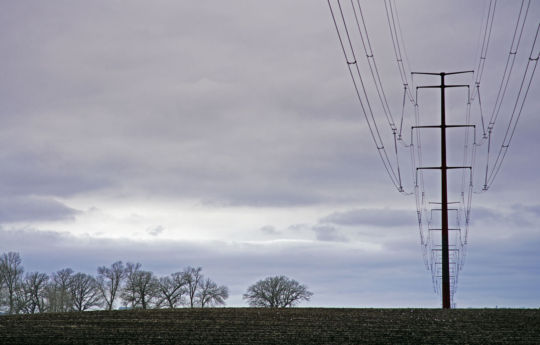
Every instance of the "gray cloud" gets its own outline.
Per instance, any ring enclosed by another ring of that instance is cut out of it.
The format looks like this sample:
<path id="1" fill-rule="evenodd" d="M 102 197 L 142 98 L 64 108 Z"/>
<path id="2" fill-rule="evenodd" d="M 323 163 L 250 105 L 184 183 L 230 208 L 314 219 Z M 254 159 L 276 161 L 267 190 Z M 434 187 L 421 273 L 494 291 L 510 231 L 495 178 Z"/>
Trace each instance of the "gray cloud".
<path id="1" fill-rule="evenodd" d="M 1 88 L 2 118 L 5 124 L 0 141 L 13 152 L 3 165 L 11 168 L 1 176 L 9 193 L 67 195 L 109 187 L 141 194 L 152 193 L 198 199 L 210 203 L 241 206 L 250 205 L 283 207 L 338 202 L 368 201 L 381 198 L 377 191 L 391 189 L 369 137 L 358 135 L 365 127 L 341 58 L 327 8 L 304 1 L 294 3 L 248 4 L 238 1 L 228 6 L 167 2 L 156 8 L 135 1 L 126 9 L 105 1 L 63 4 L 61 12 L 55 5 L 31 4 L 4 4 L 11 16 L 3 18 L 1 39 L 6 73 Z M 395 85 L 394 61 L 381 58 L 391 55 L 390 41 L 376 39 L 374 43 L 387 85 Z M 427 57 L 423 44 L 436 37 L 424 37 L 420 40 L 409 40 L 412 62 L 438 61 Z M 375 25 L 378 18 L 385 18 L 380 7 L 366 4 L 375 37 L 387 37 L 386 27 Z M 457 5 L 443 5 L 428 17 L 430 21 L 446 20 L 456 13 Z M 416 20 L 403 22 L 409 33 L 425 32 Z M 401 101 L 401 87 L 388 87 L 389 99 Z M 447 63 L 460 64 L 453 54 L 443 55 Z M 286 13 L 310 13 L 299 21 Z M 418 18 L 418 13 L 412 15 L 404 5 L 403 18 Z M 20 164 L 15 157 L 23 155 L 31 158 Z M 272 20 L 271 13 L 282 18 L 278 24 Z M 481 12 L 481 6 L 474 5 L 474 11 Z M 247 12 L 261 15 L 244 16 Z M 475 43 L 467 37 L 467 45 Z M 282 54 L 283 48 L 292 54 Z"/>
<path id="2" fill-rule="evenodd" d="M 307 284 L 315 294 L 312 306 L 336 306 L 439 307 L 439 298 L 432 293 L 430 273 L 423 267 L 420 249 L 414 245 L 417 238 L 410 236 L 394 242 L 388 249 L 377 251 L 367 250 L 353 243 L 333 242 L 314 242 L 248 243 L 213 241 L 201 242 L 158 240 L 141 242 L 125 238 L 116 239 L 77 237 L 64 233 L 49 232 L 30 229 L 0 229 L 0 240 L 3 252 L 16 251 L 20 253 L 27 271 L 52 272 L 65 267 L 93 274 L 99 265 L 108 265 L 117 260 L 140 262 L 143 266 L 159 275 L 165 275 L 182 269 L 188 265 L 202 266 L 205 274 L 222 284 L 231 287 L 231 298 L 228 305 L 244 306 L 241 296 L 247 287 L 255 281 L 270 275 L 284 274 Z M 460 283 L 457 294 L 458 306 L 491 307 L 496 306 L 515 306 L 536 307 L 538 299 L 537 279 L 540 275 L 536 264 L 540 259 L 538 249 L 540 238 L 537 233 L 527 234 L 522 232 L 505 241 L 497 239 L 476 239 L 470 243 L 467 263 L 460 276 Z M 509 276 L 513 279 L 500 279 Z"/>
<path id="3" fill-rule="evenodd" d="M 425 287 L 416 281 L 427 280 L 427 294 L 431 294 L 430 277 L 422 271 L 421 258 L 403 248 L 417 248 L 417 242 L 406 240 L 407 227 L 416 228 L 414 200 L 401 200 L 385 174 L 352 87 L 326 4 L 310 0 L 259 2 L 237 1 L 219 2 L 159 0 L 159 5 L 140 0 L 123 3 L 111 1 L 72 2 L 54 1 L 8 1 L 0 2 L 0 59 L 3 63 L 0 84 L 0 167 L 0 193 L 6 210 L 0 214 L 6 222 L 70 221 L 77 213 L 68 206 L 77 197 L 108 213 L 107 204 L 128 204 L 137 199 L 195 203 L 201 207 L 226 208 L 258 207 L 261 214 L 269 209 L 312 208 L 315 219 L 295 219 L 300 225 L 286 227 L 270 246 L 254 244 L 159 242 L 162 232 L 148 248 L 132 239 L 109 240 L 24 230 L 2 230 L 1 248 L 20 250 L 31 266 L 48 265 L 56 270 L 69 262 L 89 269 L 118 259 L 139 260 L 153 269 L 175 270 L 169 260 L 203 266 L 235 287 L 238 296 L 247 284 L 264 275 L 284 273 L 298 276 L 319 290 L 320 301 L 334 305 L 369 304 L 396 306 L 406 300 L 428 306 L 437 306 L 439 301 L 416 293 Z M 489 193 L 474 196 L 471 243 L 494 231 L 498 240 L 508 237 L 508 227 L 532 241 L 538 214 L 538 163 L 531 154 L 539 144 L 540 123 L 534 113 L 540 106 L 537 78 L 533 85 L 505 163 Z M 418 0 L 410 4 L 398 4 L 411 69 L 437 72 L 473 69 L 484 3 L 465 0 L 442 2 Z M 397 121 L 401 112 L 403 86 L 399 79 L 383 7 L 378 1 L 364 3 L 371 41 L 389 104 Z M 512 2 L 499 3 L 482 86 L 482 99 L 486 117 L 493 107 L 507 55 L 518 5 Z M 493 133 L 493 149 L 500 146 L 526 56 L 537 22 L 528 20 L 505 105 Z M 367 89 L 387 149 L 392 153 L 393 137 L 386 125 L 374 88 Z M 433 124 L 439 111 L 439 98 L 421 94 L 421 124 Z M 513 262 L 524 297 L 538 301 L 537 292 L 530 292 L 525 276 L 538 273 L 522 262 Z M 284 244 L 276 239 L 288 231 L 318 239 L 305 244 Z M 464 110 L 449 92 L 447 112 L 451 123 L 459 123 Z M 384 254 L 348 248 L 360 241 L 377 241 Z M 496 280 L 483 274 L 467 292 L 472 296 L 482 295 L 478 291 Z M 412 182 L 407 150 L 401 160 L 404 185 L 410 191 Z M 479 147 L 476 189 L 481 186 L 487 146 Z M 426 140 L 423 146 L 426 156 L 438 163 L 437 147 Z M 495 259 L 488 247 L 472 247 L 469 257 L 473 261 L 474 253 Z M 277 223 L 265 216 L 249 228 L 260 234 L 260 225 Z M 404 133 L 408 132 L 414 110 L 406 108 Z M 334 279 L 343 285 L 337 293 L 323 281 Z M 538 18 L 540 6 L 533 1 L 528 18 Z M 448 151 L 454 162 L 461 147 L 455 145 Z M 433 79 L 417 77 L 416 84 L 433 84 Z M 79 234 L 86 232 L 84 224 L 74 224 Z M 519 255 L 519 241 L 509 245 Z M 451 82 L 472 82 L 468 76 Z M 494 298 L 483 300 L 484 305 L 493 305 Z M 472 113 L 474 121 L 480 122 L 477 110 Z M 325 269 L 319 274 L 318 266 L 323 260 Z M 353 227 L 377 227 L 362 231 Z M 510 296 L 501 288 L 498 296 Z M 165 219 L 150 224 L 168 224 Z M 407 201 L 411 211 L 403 210 Z M 511 209 L 518 202 L 524 206 Z"/>
<path id="4" fill-rule="evenodd" d="M 383 227 L 392 227 L 409 226 L 415 222 L 415 212 L 412 210 L 408 211 L 404 210 L 384 209 L 356 209 L 342 212 L 335 212 L 320 219 L 320 223 L 326 223 L 347 226 L 356 226 L 363 225 Z"/>
<path id="5" fill-rule="evenodd" d="M 267 225 L 260 228 L 260 231 L 268 235 L 276 235 L 280 234 L 280 232 L 276 230 L 275 226 Z"/>
<path id="6" fill-rule="evenodd" d="M 533 216 L 538 217 L 540 217 L 540 205 L 528 205 L 516 204 L 512 206 L 512 209 L 518 212 L 521 212 L 528 213 Z"/>
<path id="7" fill-rule="evenodd" d="M 516 204 L 510 206 L 507 210 L 502 210 L 486 207 L 477 207 L 473 209 L 471 222 L 473 225 L 488 224 L 503 224 L 515 226 L 523 226 L 527 227 L 535 225 L 540 214 L 539 207 L 536 205 L 526 205 Z"/>
<path id="8" fill-rule="evenodd" d="M 508 230 L 504 236 L 490 236 L 488 233 L 470 244 L 467 256 L 467 262 L 461 276 L 459 284 L 457 297 L 461 301 L 461 305 L 476 307 L 488 304 L 501 306 L 524 307 L 538 305 L 530 304 L 529 296 L 538 294 L 530 290 L 532 286 L 540 284 L 540 268 L 538 264 L 540 257 L 538 250 L 540 243 L 540 237 L 534 232 L 528 235 L 518 231 L 514 234 Z M 474 291 L 485 290 L 475 296 Z"/>
<path id="9" fill-rule="evenodd" d="M 504 217 L 499 210 L 483 207 L 475 207 L 472 214 L 472 221 L 475 222 L 484 220 L 487 221 L 495 221 L 493 222 L 501 221 Z"/>
<path id="10" fill-rule="evenodd" d="M 320 49 L 319 40 L 336 43 L 327 26 L 303 26 L 295 28 L 303 40 L 285 34 L 295 22 L 285 19 L 278 24 L 266 17 L 256 19 L 238 14 L 261 6 L 236 3 L 242 10 L 230 12 L 227 6 L 169 3 L 162 9 L 150 9 L 143 3 L 132 3 L 126 16 L 117 17 L 119 9 L 113 3 L 98 2 L 91 4 L 65 4 L 61 11 L 39 4 L 9 5 L 10 18 L 2 21 L 2 44 L 12 48 L 3 50 L 7 84 L 1 84 L 2 117 L 6 122 L 0 141 L 13 152 L 3 165 L 11 168 L 2 177 L 12 194 L 69 195 L 103 188 L 126 189 L 132 193 L 182 196 L 216 204 L 275 206 L 309 205 L 335 200 L 354 200 L 360 197 L 350 192 L 351 186 L 360 189 L 359 178 L 377 175 L 363 168 L 376 158 L 373 151 L 360 149 L 370 141 L 356 137 L 359 125 L 354 102 L 343 103 L 343 96 L 329 91 L 338 84 L 348 87 L 348 82 L 337 60 L 331 71 L 319 68 L 336 55 L 336 50 Z M 322 7 L 309 7 L 311 14 L 327 19 Z M 261 13 L 281 12 L 283 8 L 267 5 Z M 296 50 L 292 55 L 278 54 L 278 47 Z M 286 3 L 285 8 L 306 10 L 303 5 Z M 211 29 L 215 19 L 222 23 L 219 30 Z M 320 81 L 314 88 L 312 81 L 314 73 Z M 195 37 L 192 27 L 199 28 Z"/>
<path id="11" fill-rule="evenodd" d="M 388 285 L 383 289 L 390 295 L 398 296 L 399 286 L 421 287 L 423 273 L 414 256 L 397 252 L 390 255 L 380 252 L 370 252 L 350 244 L 339 242 L 323 242 L 290 241 L 274 243 L 241 243 L 217 241 L 199 242 L 159 240 L 141 242 L 125 238 L 115 239 L 76 237 L 68 234 L 27 229 L 0 229 L 0 240 L 4 251 L 15 251 L 20 252 L 26 271 L 52 272 L 65 267 L 93 274 L 98 266 L 108 265 L 117 260 L 140 262 L 143 266 L 159 275 L 164 275 L 181 270 L 187 265 L 202 266 L 204 273 L 221 284 L 227 285 L 231 290 L 231 298 L 228 305 L 244 306 L 241 296 L 249 285 L 257 280 L 271 275 L 284 274 L 305 283 L 316 295 L 312 305 L 355 305 L 359 306 L 378 305 L 387 305 L 386 297 L 379 299 L 369 298 L 381 290 L 379 283 Z M 429 306 L 434 297 L 430 294 L 417 293 L 414 300 Z M 404 274 L 391 273 L 400 270 L 404 272 L 412 269 L 421 279 L 405 279 Z M 335 287 L 337 281 L 343 282 Z M 429 277 L 423 277 L 427 282 Z"/>
<path id="12" fill-rule="evenodd" d="M 0 157 L 0 163 L 4 168 L 0 173 L 0 190 L 3 195 L 12 196 L 29 196 L 34 195 L 51 196 L 72 196 L 79 193 L 98 190 L 110 185 L 103 173 L 96 171 L 91 171 L 87 163 L 80 165 L 67 161 L 57 153 L 48 151 L 43 151 L 41 146 L 33 149 L 18 150 L 12 142 L 8 153 Z"/>
<path id="13" fill-rule="evenodd" d="M 71 208 L 51 198 L 39 197 L 4 197 L 0 199 L 0 223 L 21 222 L 48 221 L 73 220 L 74 218 L 80 211 Z"/>
<path id="14" fill-rule="evenodd" d="M 340 233 L 338 229 L 332 226 L 324 225 L 317 225 L 312 227 L 312 230 L 315 232 L 317 240 L 323 241 L 340 242 L 347 242 L 348 240 L 346 237 L 341 234 Z"/>
<path id="15" fill-rule="evenodd" d="M 159 225 L 157 227 L 151 228 L 147 230 L 147 233 L 153 236 L 158 236 L 163 233 L 163 232 L 165 229 L 163 226 Z"/>

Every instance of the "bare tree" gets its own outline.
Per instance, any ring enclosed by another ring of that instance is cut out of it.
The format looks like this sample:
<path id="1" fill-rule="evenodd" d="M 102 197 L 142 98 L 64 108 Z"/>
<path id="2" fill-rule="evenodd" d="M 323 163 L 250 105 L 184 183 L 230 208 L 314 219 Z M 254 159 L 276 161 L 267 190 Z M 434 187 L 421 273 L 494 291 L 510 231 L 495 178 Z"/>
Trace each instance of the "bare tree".
<path id="1" fill-rule="evenodd" d="M 196 303 L 196 295 L 199 288 L 200 284 L 203 279 L 203 275 L 201 274 L 202 268 L 200 267 L 195 268 L 188 266 L 182 273 L 183 279 L 185 280 L 190 306 L 192 309 Z"/>
<path id="2" fill-rule="evenodd" d="M 158 306 L 164 305 L 168 308 L 172 309 L 184 303 L 183 295 L 187 292 L 186 285 L 187 283 L 184 279 L 182 272 L 177 272 L 170 275 L 171 276 L 162 277 L 159 279 L 158 290 L 158 295 L 159 299 Z"/>
<path id="3" fill-rule="evenodd" d="M 97 279 L 98 288 L 104 301 L 105 301 L 105 306 L 107 310 L 112 310 L 114 306 L 114 302 L 116 298 L 118 293 L 121 289 L 122 283 L 125 278 L 126 274 L 126 269 L 121 261 L 117 261 L 109 267 L 102 266 L 97 269 L 98 274 Z"/>
<path id="4" fill-rule="evenodd" d="M 208 278 L 200 283 L 199 290 L 196 294 L 198 302 L 203 309 L 206 306 L 225 305 L 225 299 L 227 299 L 229 295 L 228 292 L 228 288 L 225 286 L 219 286 L 214 282 Z"/>
<path id="5" fill-rule="evenodd" d="M 243 299 L 247 300 L 250 306 L 255 307 L 263 307 L 280 308 L 291 307 L 297 304 L 301 301 L 309 301 L 313 293 L 307 290 L 306 286 L 299 283 L 296 280 L 290 279 L 284 276 L 277 276 L 264 279 L 257 282 L 248 288 L 247 292 L 243 295 Z"/>
<path id="6" fill-rule="evenodd" d="M 46 292 L 47 284 L 49 280 L 49 276 L 46 273 L 32 272 L 31 273 L 27 273 L 23 282 L 23 288 L 25 301 L 24 303 L 24 312 L 28 313 L 33 314 L 37 312 L 41 313 L 46 311 Z"/>
<path id="7" fill-rule="evenodd" d="M 2 268 L 0 265 L 0 313 L 1 313 L 3 308 L 4 310 L 6 306 L 5 301 L 5 293 L 4 280 L 2 272 L 1 273 Z"/>
<path id="8" fill-rule="evenodd" d="M 69 290 L 71 294 L 71 300 L 73 304 L 73 309 L 80 312 L 102 305 L 102 299 L 95 278 L 85 273 L 78 273 L 73 275 L 70 282 Z"/>
<path id="9" fill-rule="evenodd" d="M 50 312 L 62 312 L 71 311 L 73 305 L 70 291 L 70 287 L 73 271 L 71 268 L 66 268 L 56 272 L 52 274 L 52 280 L 47 289 L 48 308 Z"/>
<path id="10" fill-rule="evenodd" d="M 158 294 L 158 287 L 159 283 L 151 271 L 144 271 L 140 270 L 141 264 L 137 263 L 138 264 L 127 263 L 126 273 L 127 271 L 126 280 L 126 285 L 122 294 L 125 304 L 131 304 L 132 307 L 140 307 L 143 309 L 147 309 L 151 307 Z"/>
<path id="11" fill-rule="evenodd" d="M 24 281 L 21 281 L 21 283 L 17 288 L 15 291 L 15 310 L 14 308 L 16 314 L 22 313 L 26 314 L 30 313 L 30 296 L 24 288 Z"/>
<path id="12" fill-rule="evenodd" d="M 135 274 L 139 271 L 141 267 L 140 263 L 135 264 L 128 262 L 125 269 L 125 277 L 126 281 L 124 286 L 121 292 L 121 297 L 127 307 L 130 303 L 133 308 L 138 304 L 138 300 L 136 300 L 137 293 L 136 289 L 136 285 L 134 282 L 135 278 Z"/>
<path id="13" fill-rule="evenodd" d="M 22 276 L 24 269 L 21 263 L 21 259 L 19 253 L 13 252 L 9 252 L 3 254 L 0 258 L 0 276 L 6 291 L 9 309 L 9 314 L 18 313 L 17 302 L 17 293 L 22 287 Z"/>

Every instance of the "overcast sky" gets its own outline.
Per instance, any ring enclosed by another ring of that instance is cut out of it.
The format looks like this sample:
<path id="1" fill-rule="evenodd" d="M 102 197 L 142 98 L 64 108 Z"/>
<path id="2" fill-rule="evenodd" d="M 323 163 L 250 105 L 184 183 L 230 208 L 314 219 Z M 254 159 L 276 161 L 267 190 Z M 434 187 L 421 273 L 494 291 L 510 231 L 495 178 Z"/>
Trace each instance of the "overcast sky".
<path id="1" fill-rule="evenodd" d="M 301 0 L 157 1 L 61 1 L 0 1 L 0 252 L 19 251 L 27 271 L 51 272 L 66 267 L 95 274 L 96 267 L 119 260 L 136 262 L 162 276 L 189 266 L 202 266 L 205 274 L 230 288 L 229 306 L 246 306 L 240 296 L 252 282 L 271 275 L 284 274 L 306 284 L 315 295 L 306 306 L 368 307 L 440 307 L 440 297 L 434 293 L 430 273 L 424 268 L 414 197 L 398 194 L 384 170 L 357 100 L 326 1 Z M 540 307 L 540 175 L 538 171 L 540 85 L 537 72 L 500 174 L 487 193 L 474 194 L 468 253 L 454 300 L 458 307 Z M 397 1 L 409 69 L 430 72 L 476 69 L 482 22 L 489 1 L 410 1 Z M 392 113 L 400 115 L 403 94 L 383 1 L 361 1 L 375 57 Z M 498 1 L 482 85 L 482 103 L 487 114 L 491 111 L 505 66 L 521 1 Z M 506 101 L 494 131 L 494 148 L 501 142 L 540 19 L 540 1 L 531 2 Z M 422 93 L 424 122 L 439 121 L 439 94 Z M 463 113 L 463 94 L 449 97 L 448 114 Z M 481 190 L 483 170 L 476 171 L 475 190 Z M 404 186 L 411 190 L 410 166 L 404 176 Z M 439 79 L 418 78 L 420 84 L 439 84 Z M 382 112 L 376 111 L 377 120 L 386 131 Z M 485 146 L 479 150 L 479 162 L 485 162 Z M 457 77 L 451 82 L 462 83 L 466 77 Z"/>

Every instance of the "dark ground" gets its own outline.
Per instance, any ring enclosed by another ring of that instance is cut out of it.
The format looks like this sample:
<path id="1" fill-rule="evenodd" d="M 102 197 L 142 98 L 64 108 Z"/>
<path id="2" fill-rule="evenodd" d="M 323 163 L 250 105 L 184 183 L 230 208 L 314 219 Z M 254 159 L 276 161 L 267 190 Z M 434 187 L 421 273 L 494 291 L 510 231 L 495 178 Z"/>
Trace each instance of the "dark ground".
<path id="1" fill-rule="evenodd" d="M 218 308 L 214 309 L 188 309 L 168 310 L 102 311 L 78 313 L 59 313 L 28 315 L 0 316 L 0 344 L 22 345 L 27 344 L 205 344 L 412 344 L 540 344 L 540 309 L 459 309 L 451 310 L 429 309 L 356 309 L 298 308 L 277 310 L 246 308 Z"/>

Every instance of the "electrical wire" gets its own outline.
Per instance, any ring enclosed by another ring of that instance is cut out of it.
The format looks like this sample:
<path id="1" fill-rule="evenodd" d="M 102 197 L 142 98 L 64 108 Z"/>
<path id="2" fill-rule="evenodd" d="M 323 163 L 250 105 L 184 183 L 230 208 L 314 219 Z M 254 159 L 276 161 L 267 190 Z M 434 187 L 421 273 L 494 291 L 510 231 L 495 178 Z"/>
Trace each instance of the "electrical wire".
<path id="1" fill-rule="evenodd" d="M 540 51 L 535 51 L 540 29 L 540 24 L 539 24 L 536 31 L 531 50 L 518 92 L 510 118 L 505 133 L 505 135 L 492 169 L 489 174 L 485 187 L 485 190 L 489 189 L 499 172 L 513 137 L 525 103 L 527 96 L 529 92 L 540 55 Z"/>
<path id="2" fill-rule="evenodd" d="M 473 76 L 475 87 L 471 96 L 472 100 L 474 100 L 476 96 L 475 92 L 479 90 L 486 60 L 490 40 L 492 32 L 494 18 L 497 1 L 495 0 L 490 0 L 485 22 L 485 25 L 483 25 L 482 43 L 480 47 L 479 56 L 479 60 L 477 64 L 477 67 Z"/>
<path id="3" fill-rule="evenodd" d="M 405 192 L 402 182 L 399 153 L 397 142 L 399 141 L 398 130 L 391 112 L 381 79 L 370 40 L 365 17 L 359 0 L 351 0 L 351 6 L 355 21 L 365 54 L 374 85 L 382 108 L 393 136 L 396 167 L 399 189 L 406 194 L 413 194 Z"/>
<path id="4" fill-rule="evenodd" d="M 395 123 L 389 107 L 385 92 L 383 87 L 373 51 L 370 41 L 365 19 L 363 13 L 359 0 L 355 1 L 358 7 L 358 12 L 353 0 L 351 0 L 351 4 L 355 20 L 362 43 L 368 64 L 373 81 L 384 113 L 387 119 L 388 124 L 392 131 L 397 131 Z M 360 20 L 363 23 L 361 28 Z"/>
<path id="5" fill-rule="evenodd" d="M 406 69 L 403 63 L 403 59 L 401 49 L 401 45 L 399 41 L 400 34 L 397 32 L 401 29 L 397 29 L 395 16 L 394 14 L 397 10 L 394 6 L 390 0 L 385 0 L 384 3 L 386 12 L 387 20 L 390 31 L 392 43 L 397 64 L 401 80 L 404 87 L 411 85 L 408 81 L 408 74 Z M 407 88 L 408 92 L 409 99 L 412 104 L 416 103 L 414 98 L 409 88 Z"/>
<path id="6" fill-rule="evenodd" d="M 522 11 L 525 4 L 525 0 L 522 0 L 511 44 L 506 62 L 502 79 L 497 94 L 493 109 L 488 126 L 488 128 L 493 128 L 500 112 L 508 86 L 521 40 L 527 16 L 530 6 L 530 0 L 527 0 L 526 11 Z"/>
<path id="7" fill-rule="evenodd" d="M 439 229 L 433 229 L 433 209 L 429 200 L 424 179 L 423 164 L 422 139 L 420 128 L 420 109 L 418 97 L 418 88 L 414 87 L 414 78 L 409 79 L 410 66 L 395 0 L 385 0 L 384 3 L 392 47 L 403 89 L 401 112 L 397 126 L 386 95 L 367 28 L 366 19 L 359 0 L 350 0 L 355 27 L 358 32 L 376 93 L 386 120 L 394 139 L 395 166 L 390 160 L 384 144 L 359 66 L 358 55 L 352 41 L 350 29 L 345 17 L 341 1 L 337 0 L 338 11 L 334 11 L 331 0 L 327 0 L 333 21 L 350 76 L 370 133 L 387 173 L 396 189 L 404 194 L 401 176 L 398 141 L 409 150 L 421 247 L 426 268 L 431 271 L 434 289 L 439 294 L 441 289 L 441 249 L 432 232 Z M 463 170 L 461 178 L 461 186 L 455 220 L 457 229 L 453 229 L 450 254 L 452 263 L 451 270 L 451 297 L 452 301 L 456 290 L 459 278 L 459 273 L 463 268 L 465 261 L 474 189 L 474 172 L 478 163 L 477 149 L 483 142 L 487 142 L 487 151 L 483 190 L 487 190 L 492 184 L 499 172 L 513 137 L 532 83 L 540 55 L 536 48 L 540 27 L 538 26 L 529 57 L 506 129 L 504 138 L 493 163 L 491 159 L 493 152 L 493 131 L 503 105 L 515 63 L 530 6 L 530 0 L 522 0 L 502 78 L 494 105 L 486 124 L 481 92 L 481 84 L 486 65 L 494 24 L 497 0 L 490 0 L 481 24 L 476 68 L 472 79 L 474 84 L 468 94 L 465 112 L 465 131 L 463 143 Z M 414 108 L 413 123 L 408 144 L 403 138 L 403 131 L 407 99 Z M 478 105 L 479 125 L 472 122 L 474 104 Z M 476 139 L 478 127 L 481 132 L 481 140 Z M 417 90 L 414 95 L 411 88 Z"/>
<path id="8" fill-rule="evenodd" d="M 333 21 L 338 37 L 347 65 L 357 97 L 360 103 L 362 111 L 366 120 L 371 136 L 376 146 L 377 151 L 390 178 L 394 186 L 399 192 L 403 192 L 403 188 L 400 184 L 399 179 L 390 161 L 387 153 L 370 104 L 367 95 L 366 89 L 359 69 L 355 51 L 350 35 L 341 4 L 339 0 L 337 2 L 342 23 L 345 33 L 344 37 L 346 38 L 353 59 L 349 59 L 343 38 L 339 28 L 335 13 L 329 0 L 327 0 Z M 355 66 L 355 74 L 351 66 Z M 357 75 L 359 83 L 355 80 Z M 360 86 L 362 90 L 360 93 Z"/>

